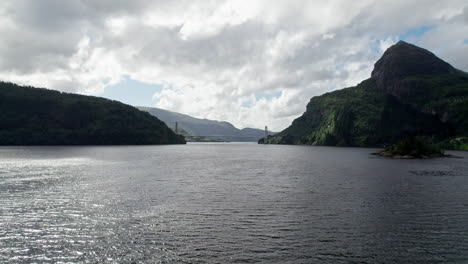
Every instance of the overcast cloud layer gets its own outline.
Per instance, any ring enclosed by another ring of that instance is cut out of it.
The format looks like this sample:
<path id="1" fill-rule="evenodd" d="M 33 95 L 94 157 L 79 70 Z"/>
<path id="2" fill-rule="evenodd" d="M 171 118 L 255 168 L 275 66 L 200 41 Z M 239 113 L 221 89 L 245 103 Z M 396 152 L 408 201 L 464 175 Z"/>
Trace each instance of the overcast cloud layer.
<path id="1" fill-rule="evenodd" d="M 305 1 L 182 0 L 178 1 L 77 0 L 73 1 L 53 0 L 3 0 L 0 6 L 0 79 L 25 84 L 84 94 L 102 95 L 105 89 L 128 79 L 164 87 L 153 96 L 154 106 L 205 118 L 229 121 L 239 127 L 261 127 L 266 124 L 272 129 L 278 131 L 288 126 L 292 120 L 304 112 L 307 102 L 315 95 L 353 85 L 369 77 L 374 63 L 386 48 L 401 38 L 430 50 L 459 69 L 468 71 L 468 3 L 464 0 L 402 0 L 380 1 L 365 0 Z M 128 86 L 128 93 L 136 93 L 135 88 Z"/>

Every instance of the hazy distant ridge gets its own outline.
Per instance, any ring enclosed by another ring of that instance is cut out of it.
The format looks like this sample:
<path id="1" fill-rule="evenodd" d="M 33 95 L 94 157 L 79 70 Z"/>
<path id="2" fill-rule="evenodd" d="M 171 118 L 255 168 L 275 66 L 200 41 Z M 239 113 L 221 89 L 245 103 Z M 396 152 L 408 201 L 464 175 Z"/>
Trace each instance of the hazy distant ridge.
<path id="1" fill-rule="evenodd" d="M 143 107 L 137 107 L 141 110 L 146 111 L 157 117 L 164 122 L 171 128 L 175 128 L 175 122 L 178 122 L 178 126 L 192 136 L 213 135 L 228 135 L 234 137 L 215 137 L 218 139 L 229 141 L 252 142 L 257 142 L 260 138 L 264 137 L 264 130 L 251 128 L 238 129 L 229 122 L 196 118 L 188 115 L 170 111 L 157 108 Z M 253 137 L 251 138 L 244 138 L 246 137 Z"/>

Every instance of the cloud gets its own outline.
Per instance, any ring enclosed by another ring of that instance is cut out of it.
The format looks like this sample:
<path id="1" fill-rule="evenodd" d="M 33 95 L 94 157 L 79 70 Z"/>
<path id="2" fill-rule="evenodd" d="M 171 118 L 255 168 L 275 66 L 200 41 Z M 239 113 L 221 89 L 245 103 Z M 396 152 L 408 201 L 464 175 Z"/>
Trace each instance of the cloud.
<path id="1" fill-rule="evenodd" d="M 0 79 L 65 91 L 97 95 L 103 94 L 106 88 L 129 79 L 164 87 L 153 96 L 154 105 L 160 107 L 201 117 L 229 121 L 240 127 L 261 127 L 265 124 L 277 131 L 286 127 L 296 117 L 302 113 L 311 97 L 334 90 L 354 85 L 369 77 L 374 63 L 385 49 L 397 41 L 400 35 L 413 29 L 426 27 L 431 28 L 423 34 L 411 37 L 411 42 L 430 49 L 457 67 L 468 70 L 468 45 L 464 44 L 468 23 L 468 6 L 460 0 L 439 1 L 433 0 L 393 1 L 360 0 L 351 2 L 346 0 L 322 1 L 293 0 L 289 1 L 274 1 L 258 0 L 247 3 L 242 0 L 204 1 L 183 0 L 167 1 L 86 0 L 78 1 L 44 0 L 6 0 L 0 6 L 0 32 L 3 40 L 0 44 Z M 262 94 L 274 94 L 274 96 L 258 96 Z"/>
<path id="2" fill-rule="evenodd" d="M 465 22 L 468 24 L 468 7 L 467 5 L 464 9 L 464 14 L 463 12 Z"/>

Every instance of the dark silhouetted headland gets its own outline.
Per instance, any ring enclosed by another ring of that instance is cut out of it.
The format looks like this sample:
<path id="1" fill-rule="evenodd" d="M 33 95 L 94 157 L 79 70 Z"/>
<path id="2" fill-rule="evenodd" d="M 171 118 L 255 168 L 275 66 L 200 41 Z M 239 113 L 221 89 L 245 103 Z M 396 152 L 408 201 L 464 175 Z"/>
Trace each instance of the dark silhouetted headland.
<path id="1" fill-rule="evenodd" d="M 20 86 L 10 83 L 0 82 L 0 145 L 132 145 L 155 144 L 184 144 L 185 140 L 171 131 L 163 122 L 147 113 L 119 102 L 97 97 L 63 93 L 51 90 Z"/>

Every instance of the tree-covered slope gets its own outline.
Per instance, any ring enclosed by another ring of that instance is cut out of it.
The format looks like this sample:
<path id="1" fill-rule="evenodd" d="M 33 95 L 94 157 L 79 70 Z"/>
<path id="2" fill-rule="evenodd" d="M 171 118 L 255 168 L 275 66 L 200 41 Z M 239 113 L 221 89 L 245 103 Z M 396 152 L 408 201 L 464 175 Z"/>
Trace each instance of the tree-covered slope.
<path id="1" fill-rule="evenodd" d="M 185 140 L 171 131 L 163 122 L 147 113 L 119 102 L 96 97 L 63 93 L 51 90 L 20 86 L 10 83 L 0 82 L 0 145 L 109 145 L 114 144 L 118 145 L 129 144 L 184 144 Z"/>
<path id="2" fill-rule="evenodd" d="M 312 98 L 307 106 L 306 112 L 300 117 L 293 121 L 292 125 L 275 136 L 260 141 L 261 143 L 284 144 L 310 144 L 340 146 L 384 146 L 395 142 L 407 136 L 427 136 L 438 142 L 468 136 L 468 75 L 455 69 L 425 50 L 404 42 L 400 42 L 388 50 L 381 59 L 377 62 L 371 78 L 354 87 L 336 91 Z"/>

